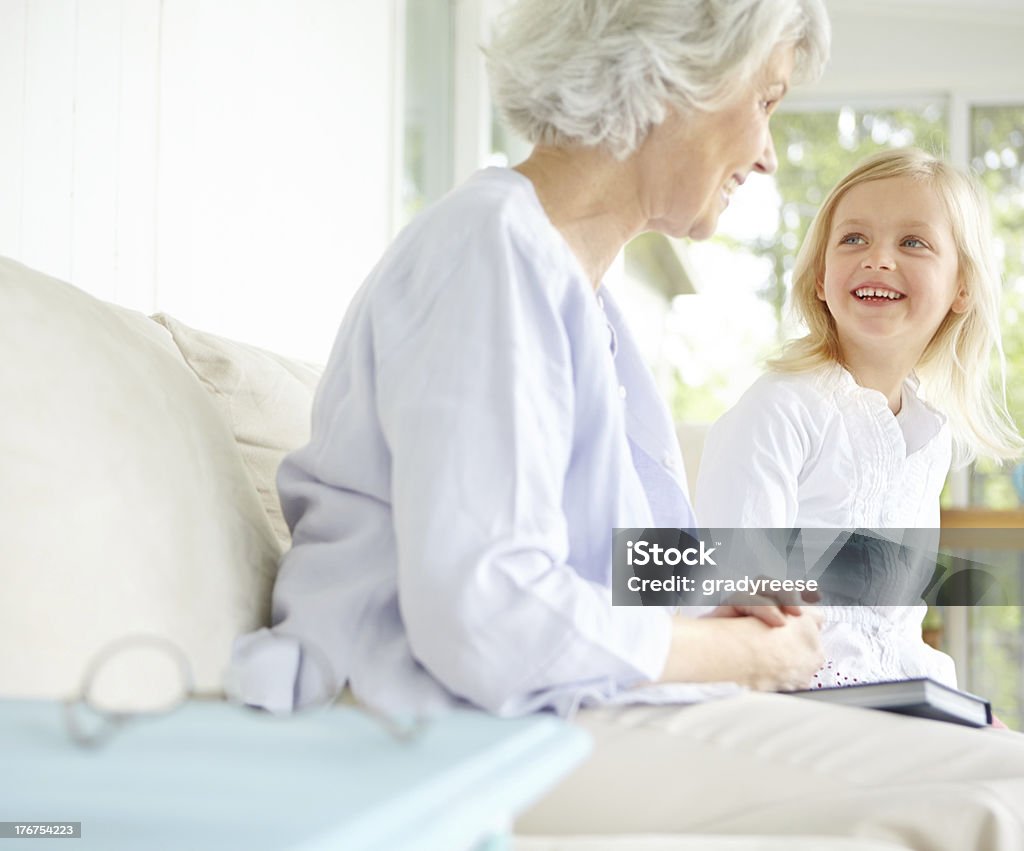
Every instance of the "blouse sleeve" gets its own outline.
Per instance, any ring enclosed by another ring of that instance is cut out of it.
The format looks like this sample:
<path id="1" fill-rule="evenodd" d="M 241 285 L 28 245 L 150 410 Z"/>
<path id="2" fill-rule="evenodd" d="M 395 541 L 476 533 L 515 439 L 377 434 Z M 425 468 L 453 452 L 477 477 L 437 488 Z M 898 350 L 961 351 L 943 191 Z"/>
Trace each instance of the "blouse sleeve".
<path id="1" fill-rule="evenodd" d="M 800 400 L 780 382 L 772 381 L 770 376 L 755 383 L 734 406 L 711 427 L 703 450 L 696 489 L 696 512 L 701 526 L 720 528 L 793 528 L 797 523 L 799 478 L 808 453 L 808 440 L 799 418 Z"/>
<path id="2" fill-rule="evenodd" d="M 373 322 L 378 354 L 376 381 L 378 413 L 391 456 L 392 511 L 397 544 L 399 605 L 413 655 L 450 691 L 498 714 L 513 714 L 547 692 L 585 686 L 606 693 L 656 677 L 664 666 L 669 644 L 670 618 L 663 610 L 612 606 L 609 588 L 583 578 L 570 563 L 563 487 L 581 425 L 574 418 L 574 367 L 571 340 L 566 326 L 564 269 L 537 270 L 538 259 L 501 232 L 489 241 L 473 238 L 439 287 L 423 280 L 430 267 L 415 270 L 412 286 L 430 294 L 380 303 Z M 616 499 L 615 492 L 594 494 L 594 500 Z M 614 476 L 603 479 L 614 492 Z"/>

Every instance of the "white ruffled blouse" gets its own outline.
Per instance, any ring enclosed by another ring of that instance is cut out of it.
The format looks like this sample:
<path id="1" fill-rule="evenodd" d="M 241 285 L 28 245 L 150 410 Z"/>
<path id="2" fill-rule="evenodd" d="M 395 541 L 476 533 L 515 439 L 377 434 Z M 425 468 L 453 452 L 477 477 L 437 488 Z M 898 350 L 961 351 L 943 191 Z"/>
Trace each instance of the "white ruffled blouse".
<path id="1" fill-rule="evenodd" d="M 918 397 L 914 378 L 904 383 L 900 413 L 893 416 L 883 393 L 859 386 L 848 371 L 837 365 L 802 374 L 766 374 L 756 381 L 739 402 L 713 425 L 707 437 L 696 488 L 697 517 L 702 527 L 870 529 L 888 529 L 898 536 L 906 529 L 939 529 L 939 497 L 951 460 L 951 440 L 946 418 Z M 920 630 L 925 606 L 859 606 L 827 606 L 823 640 L 827 660 L 812 685 L 845 685 L 859 682 L 927 676 L 955 686 L 953 660 L 923 643 Z"/>

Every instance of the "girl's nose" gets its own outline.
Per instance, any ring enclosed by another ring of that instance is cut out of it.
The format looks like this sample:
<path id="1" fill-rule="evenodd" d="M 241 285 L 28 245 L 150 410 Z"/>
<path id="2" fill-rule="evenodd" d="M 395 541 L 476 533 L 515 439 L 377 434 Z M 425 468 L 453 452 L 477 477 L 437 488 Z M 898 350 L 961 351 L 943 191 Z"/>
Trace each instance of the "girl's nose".
<path id="1" fill-rule="evenodd" d="M 862 261 L 862 267 L 866 269 L 883 269 L 891 271 L 895 268 L 895 263 L 890 253 L 875 247 L 865 255 Z"/>

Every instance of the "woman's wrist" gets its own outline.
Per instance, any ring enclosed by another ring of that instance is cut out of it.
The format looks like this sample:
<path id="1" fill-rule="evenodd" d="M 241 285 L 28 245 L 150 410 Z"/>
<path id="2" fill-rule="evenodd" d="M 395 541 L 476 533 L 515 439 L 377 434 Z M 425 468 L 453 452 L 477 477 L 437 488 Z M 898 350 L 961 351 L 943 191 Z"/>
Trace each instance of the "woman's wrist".
<path id="1" fill-rule="evenodd" d="M 756 690 L 775 691 L 808 688 L 815 672 L 823 662 L 819 618 L 805 613 L 799 616 L 786 615 L 783 626 L 769 626 L 755 616 L 689 618 L 675 617 L 668 660 L 658 681 L 663 682 L 733 682 Z"/>
<path id="2" fill-rule="evenodd" d="M 673 619 L 671 641 L 667 661 L 658 682 L 712 682 L 731 681 L 750 686 L 754 667 L 753 655 L 750 651 L 750 625 L 742 622 L 757 619 L 743 618 L 691 618 L 678 616 Z"/>

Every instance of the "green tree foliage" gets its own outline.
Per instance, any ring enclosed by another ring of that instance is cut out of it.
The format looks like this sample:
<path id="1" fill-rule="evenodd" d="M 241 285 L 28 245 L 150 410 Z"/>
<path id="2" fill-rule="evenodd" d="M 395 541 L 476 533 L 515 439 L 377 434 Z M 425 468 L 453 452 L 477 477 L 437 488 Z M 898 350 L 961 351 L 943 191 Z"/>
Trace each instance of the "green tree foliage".
<path id="1" fill-rule="evenodd" d="M 1019 730 L 1024 722 L 1024 688 L 1022 684 L 1022 658 L 1021 637 L 1024 633 L 1024 625 L 1020 605 L 1008 606 L 979 606 L 970 611 L 970 653 L 969 688 L 990 700 L 997 715 L 1012 728 Z"/>
<path id="2" fill-rule="evenodd" d="M 1009 410 L 1017 424 L 1024 424 L 1024 327 L 1021 322 L 1024 312 L 1024 175 L 1021 170 L 1024 159 L 1024 107 L 985 106 L 973 108 L 971 119 L 971 167 L 978 175 L 990 198 L 995 245 L 1002 267 L 1004 294 L 1002 317 L 1003 341 L 1007 364 L 1007 397 Z M 1014 489 L 1007 471 L 990 462 L 981 461 L 976 465 L 972 479 L 972 502 L 995 508 L 1016 508 L 1023 499 Z"/>

